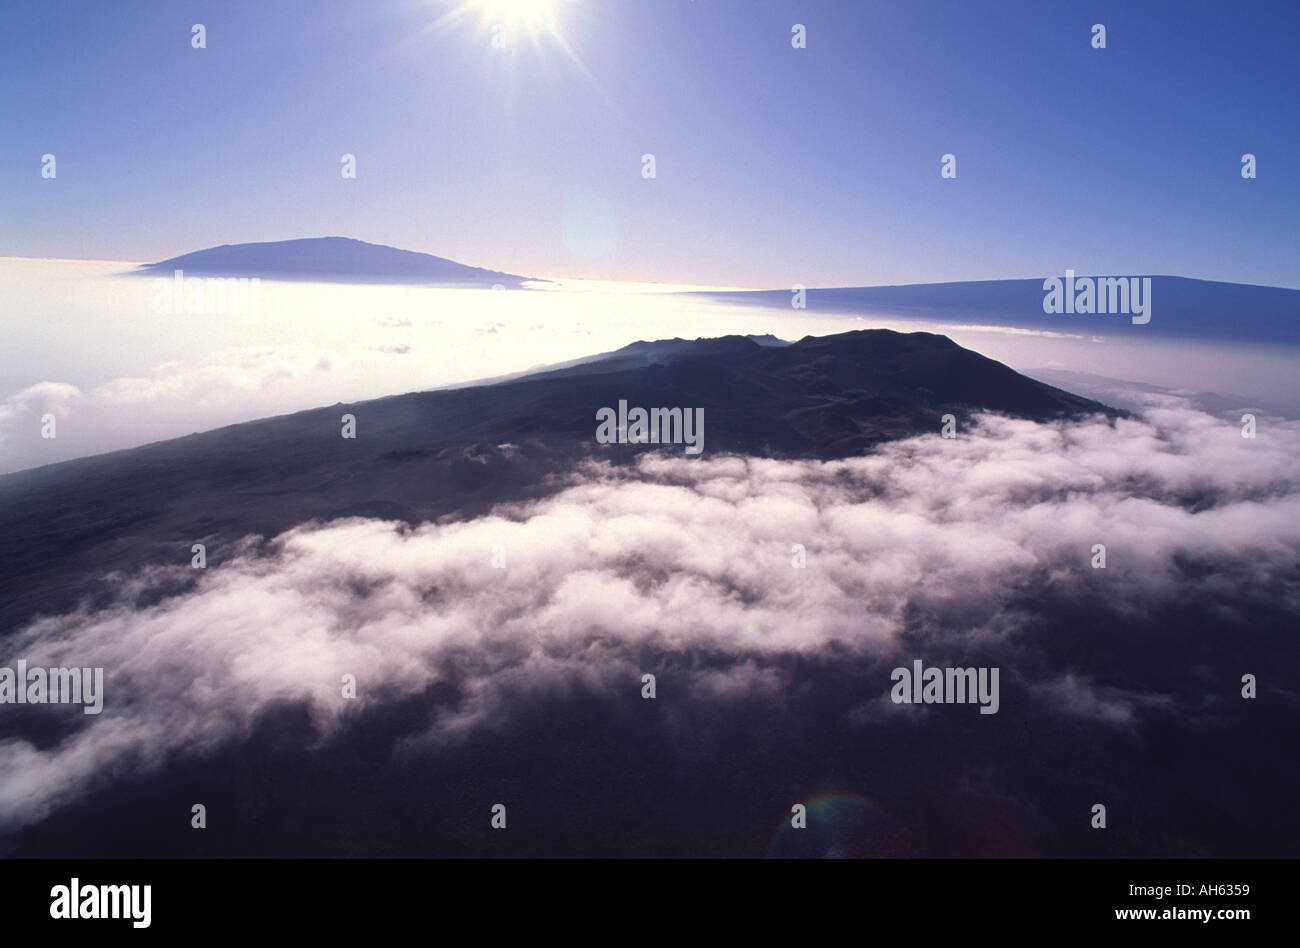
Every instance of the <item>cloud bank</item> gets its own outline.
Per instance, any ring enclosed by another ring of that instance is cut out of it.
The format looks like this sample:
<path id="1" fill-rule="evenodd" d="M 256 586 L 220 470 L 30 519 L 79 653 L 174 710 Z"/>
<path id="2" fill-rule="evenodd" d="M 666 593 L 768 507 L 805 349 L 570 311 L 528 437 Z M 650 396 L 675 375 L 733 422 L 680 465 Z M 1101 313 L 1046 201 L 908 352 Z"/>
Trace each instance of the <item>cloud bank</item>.
<path id="1" fill-rule="evenodd" d="M 508 721 L 533 694 L 639 692 L 643 672 L 659 672 L 661 689 L 703 706 L 758 696 L 780 703 L 792 684 L 792 662 L 862 669 L 854 721 L 866 729 L 911 712 L 888 703 L 889 667 L 923 657 L 928 664 L 991 663 L 1002 666 L 1002 721 L 1030 714 L 1062 716 L 1079 727 L 1139 732 L 1150 714 L 1210 722 L 1240 686 L 1232 678 L 1190 686 L 1207 645 L 1172 653 L 1168 632 L 1150 632 L 1151 616 L 1193 607 L 1232 636 L 1263 615 L 1300 616 L 1300 424 L 1263 419 L 1253 440 L 1234 423 L 1189 409 L 1175 398 L 1152 398 L 1144 419 L 1043 425 L 989 415 L 955 439 L 928 436 L 887 444 L 869 456 L 833 462 L 645 454 L 632 468 L 586 463 L 542 501 L 500 505 L 490 517 L 417 526 L 367 519 L 305 524 L 267 542 L 251 537 L 242 553 L 203 572 L 162 566 L 121 580 L 119 600 L 110 607 L 41 619 L 5 641 L 0 663 L 105 668 L 104 713 L 84 722 L 79 709 L 48 708 L 61 721 L 56 739 L 11 733 L 0 742 L 0 829 L 30 825 L 126 770 L 154 768 L 173 755 L 204 754 L 247 734 L 264 711 L 283 702 L 303 702 L 321 741 L 357 713 L 454 681 L 458 696 L 429 719 L 422 746 L 454 746 Z M 1063 621 L 1064 609 L 1103 610 L 1110 624 L 1091 629 Z M 1130 645 L 1176 669 L 1163 673 L 1121 651 Z M 343 675 L 356 676 L 357 699 L 342 697 Z M 1106 546 L 1106 569 L 1092 568 L 1097 543 Z"/>

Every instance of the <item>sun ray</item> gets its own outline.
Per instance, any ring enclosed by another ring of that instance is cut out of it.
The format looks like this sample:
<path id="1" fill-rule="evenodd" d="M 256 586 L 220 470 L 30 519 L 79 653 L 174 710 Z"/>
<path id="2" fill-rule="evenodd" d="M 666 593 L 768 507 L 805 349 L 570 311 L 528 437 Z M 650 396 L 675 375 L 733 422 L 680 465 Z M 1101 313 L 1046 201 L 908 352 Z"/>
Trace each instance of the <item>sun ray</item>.
<path id="1" fill-rule="evenodd" d="M 509 51 L 507 71 L 513 73 L 513 65 L 521 49 L 528 49 L 529 56 L 546 68 L 550 68 L 546 60 L 560 61 L 557 57 L 545 55 L 548 47 L 561 53 L 565 61 L 580 74 L 610 111 L 626 121 L 624 110 L 617 104 L 602 83 L 582 59 L 565 34 L 569 19 L 574 16 L 588 18 L 595 12 L 580 0 L 444 0 L 438 4 L 443 11 L 419 29 L 399 40 L 393 50 L 420 44 L 431 36 L 444 36 L 460 30 L 477 32 L 485 43 L 490 42 L 494 30 L 504 30 L 506 43 L 497 51 Z M 407 0 L 412 4 L 428 5 L 429 0 Z"/>
<path id="2" fill-rule="evenodd" d="M 450 25 L 469 17 L 477 16 L 484 26 L 499 26 L 511 30 L 521 30 L 530 34 L 545 32 L 559 36 L 559 10 L 573 0 L 463 0 L 431 25 L 435 29 Z"/>

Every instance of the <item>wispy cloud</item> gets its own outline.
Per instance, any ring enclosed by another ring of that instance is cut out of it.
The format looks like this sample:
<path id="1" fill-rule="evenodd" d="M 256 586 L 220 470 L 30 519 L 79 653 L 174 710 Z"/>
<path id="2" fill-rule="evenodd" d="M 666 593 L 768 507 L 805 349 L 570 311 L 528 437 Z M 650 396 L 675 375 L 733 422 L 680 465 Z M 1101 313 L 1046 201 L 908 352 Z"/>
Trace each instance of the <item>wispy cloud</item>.
<path id="1" fill-rule="evenodd" d="M 1245 440 L 1236 426 L 1164 398 L 1143 419 L 1043 425 L 991 416 L 955 440 L 929 436 L 889 444 L 869 456 L 828 463 L 645 455 L 633 470 L 588 463 L 545 500 L 499 506 L 490 517 L 418 527 L 363 519 L 302 526 L 201 573 L 168 566 L 129 579 L 112 607 L 42 619 L 4 642 L 8 662 L 105 667 L 105 712 L 48 747 L 12 737 L 0 744 L 0 824 L 11 828 L 39 819 L 122 766 L 150 767 L 172 753 L 200 753 L 247 732 L 260 713 L 278 701 L 305 701 L 324 735 L 352 708 L 374 706 L 454 678 L 462 695 L 430 724 L 429 741 L 455 740 L 509 716 L 519 696 L 579 684 L 597 691 L 636 686 L 647 654 L 699 655 L 675 687 L 715 701 L 758 692 L 780 694 L 788 659 L 893 663 L 924 646 L 932 662 L 985 650 L 1004 662 L 1003 708 L 1034 704 L 1096 726 L 1139 728 L 1144 714 L 1183 700 L 1133 676 L 1039 660 L 1061 643 L 1033 635 L 1035 608 L 1062 591 L 1138 616 L 1172 603 L 1256 605 L 1300 615 L 1300 468 L 1300 424 L 1278 422 Z M 883 676 L 863 682 L 865 719 L 889 713 Z M 147 606 L 135 604 L 149 590 L 192 581 L 188 590 Z M 351 704 L 340 693 L 343 674 L 356 675 L 358 698 Z M 1107 546 L 1107 569 L 1091 569 L 1092 547 Z M 795 543 L 806 550 L 806 568 L 791 566 Z"/>

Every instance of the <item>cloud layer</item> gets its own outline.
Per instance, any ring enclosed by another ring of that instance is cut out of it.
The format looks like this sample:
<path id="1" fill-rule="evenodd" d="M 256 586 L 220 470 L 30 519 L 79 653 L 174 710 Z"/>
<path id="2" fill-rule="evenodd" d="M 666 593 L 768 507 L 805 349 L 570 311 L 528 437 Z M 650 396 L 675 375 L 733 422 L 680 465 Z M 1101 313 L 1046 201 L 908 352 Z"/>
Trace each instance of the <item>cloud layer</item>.
<path id="1" fill-rule="evenodd" d="M 1233 635 L 1257 613 L 1300 616 L 1300 424 L 1262 419 L 1257 438 L 1171 398 L 1152 399 L 1144 419 L 1044 425 L 987 415 L 954 440 L 931 436 L 888 444 L 869 456 L 827 463 L 644 454 L 632 469 L 589 463 L 543 501 L 503 505 L 481 519 L 419 526 L 360 519 L 302 526 L 201 573 L 169 567 L 122 579 L 119 602 L 108 608 L 43 619 L 7 640 L 0 664 L 105 667 L 105 709 L 93 720 L 68 707 L 57 740 L 12 735 L 0 742 L 0 828 L 12 830 L 39 820 L 126 769 L 149 769 L 177 754 L 204 754 L 247 734 L 263 711 L 284 702 L 305 702 L 322 741 L 356 713 L 454 681 L 459 697 L 431 718 L 422 740 L 432 747 L 464 742 L 512 717 L 531 694 L 639 691 L 641 673 L 660 671 L 663 688 L 703 705 L 759 696 L 779 702 L 791 683 L 791 663 L 854 663 L 865 671 L 854 719 L 867 728 L 904 712 L 887 701 L 889 667 L 922 657 L 928 664 L 1001 663 L 1003 712 L 1063 715 L 1084 727 L 1138 731 L 1149 713 L 1212 719 L 1218 705 L 1238 697 L 1232 679 L 1206 687 L 1203 698 L 1138 662 L 1089 656 L 1088 642 L 1057 642 L 1052 610 L 1080 602 L 1140 629 L 1153 614 L 1194 604 Z M 1190 664 L 1162 642 L 1152 644 L 1164 663 Z M 356 675 L 357 700 L 342 698 L 343 675 Z M 1091 568 L 1096 543 L 1106 546 L 1106 569 Z M 1096 642 L 1114 644 L 1113 629 L 1098 629 Z M 807 566 L 795 568 L 796 544 L 803 548 Z"/>

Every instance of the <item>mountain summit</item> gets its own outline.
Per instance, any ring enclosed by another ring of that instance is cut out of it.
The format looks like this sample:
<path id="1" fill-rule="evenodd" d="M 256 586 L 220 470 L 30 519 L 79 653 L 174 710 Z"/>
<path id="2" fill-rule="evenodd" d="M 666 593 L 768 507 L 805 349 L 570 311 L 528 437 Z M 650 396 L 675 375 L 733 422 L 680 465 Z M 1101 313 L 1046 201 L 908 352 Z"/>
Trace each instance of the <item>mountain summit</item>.
<path id="1" fill-rule="evenodd" d="M 155 263 L 143 265 L 134 272 L 138 274 L 167 275 L 178 269 L 195 274 L 306 281 L 338 282 L 432 284 L 487 288 L 497 284 L 512 287 L 532 278 L 465 265 L 445 258 L 342 237 L 320 237 L 268 242 L 225 245 L 192 252 Z"/>
<path id="2" fill-rule="evenodd" d="M 889 439 L 940 432 L 945 414 L 953 414 L 964 431 L 972 414 L 985 410 L 1040 420 L 1092 414 L 1123 414 L 1024 376 L 939 334 L 866 330 L 802 339 L 788 346 L 764 345 L 748 337 L 640 342 L 586 362 L 495 384 L 413 393 L 298 412 L 0 477 L 0 635 L 36 615 L 74 608 L 80 597 L 97 595 L 92 577 L 176 559 L 176 548 L 203 536 L 211 555 L 227 555 L 248 535 L 270 537 L 303 522 L 364 515 L 416 523 L 484 513 L 498 504 L 544 495 L 588 459 L 627 465 L 659 445 L 597 443 L 598 411 L 631 406 L 704 410 L 704 458 L 724 454 L 793 458 L 839 458 L 860 454 Z M 355 418 L 356 438 L 339 437 L 344 414 Z M 681 446 L 666 449 L 687 464 Z M 49 580 L 75 574 L 79 581 Z"/>

